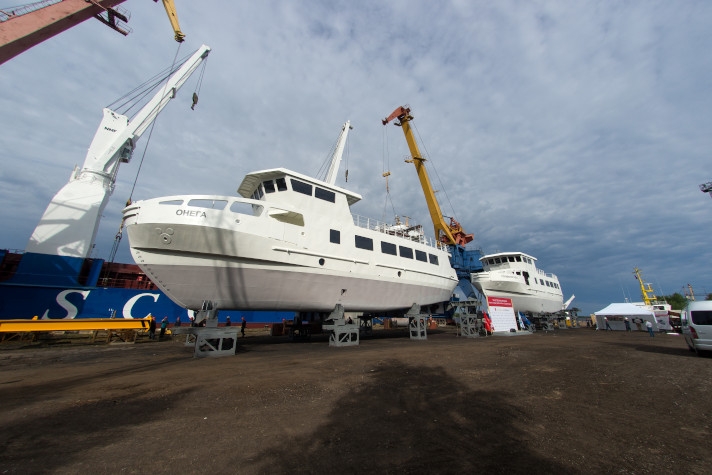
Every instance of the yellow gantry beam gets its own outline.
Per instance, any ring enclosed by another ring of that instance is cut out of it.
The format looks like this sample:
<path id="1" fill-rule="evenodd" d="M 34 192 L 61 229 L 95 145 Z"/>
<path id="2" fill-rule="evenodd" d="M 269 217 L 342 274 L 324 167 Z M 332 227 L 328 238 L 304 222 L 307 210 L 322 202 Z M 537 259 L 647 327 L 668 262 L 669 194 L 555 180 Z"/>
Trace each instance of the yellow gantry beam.
<path id="1" fill-rule="evenodd" d="M 7 320 L 0 320 L 0 333 L 38 332 L 59 331 L 77 331 L 110 330 L 148 329 L 149 325 L 150 319 L 125 319 L 56 319 L 34 320 L 21 319 Z"/>

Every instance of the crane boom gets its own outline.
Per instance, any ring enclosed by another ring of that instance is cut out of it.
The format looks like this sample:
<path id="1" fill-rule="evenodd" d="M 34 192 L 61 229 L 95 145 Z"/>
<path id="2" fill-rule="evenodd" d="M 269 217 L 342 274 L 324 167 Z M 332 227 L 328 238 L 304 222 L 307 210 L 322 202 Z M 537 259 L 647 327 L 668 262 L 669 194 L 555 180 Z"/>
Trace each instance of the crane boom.
<path id="1" fill-rule="evenodd" d="M 174 31 L 175 35 L 175 41 L 180 42 L 184 42 L 185 34 L 181 31 L 174 2 L 173 0 L 162 0 L 165 9 L 172 27 Z M 156 2 L 159 0 L 153 0 Z"/>
<path id="2" fill-rule="evenodd" d="M 26 251 L 35 253 L 86 258 L 91 253 L 102 213 L 114 188 L 119 164 L 129 162 L 138 139 L 194 71 L 207 57 L 210 51 L 208 46 L 202 45 L 191 57 L 182 64 L 153 97 L 131 120 L 126 116 L 105 108 L 102 120 L 91 143 L 82 168 L 73 172 L 69 181 L 52 199 L 29 241 Z"/>
<path id="3" fill-rule="evenodd" d="M 337 144 L 334 151 L 327 174 L 325 181 L 333 186 L 335 183 L 339 167 L 342 157 L 349 130 L 353 129 L 348 120 L 342 127 L 342 131 L 337 140 Z"/>
<path id="4" fill-rule="evenodd" d="M 450 223 L 446 222 L 437 200 L 425 166 L 425 161 L 420 152 L 409 122 L 413 119 L 409 108 L 401 106 L 395 109 L 386 119 L 382 120 L 384 126 L 395 119 L 399 120 L 394 124 L 402 128 L 412 157 L 406 161 L 414 164 L 424 193 L 430 216 L 434 226 L 435 238 L 441 242 L 450 245 L 457 245 L 464 246 L 473 240 L 473 235 L 465 233 L 461 226 L 454 218 L 450 218 Z"/>

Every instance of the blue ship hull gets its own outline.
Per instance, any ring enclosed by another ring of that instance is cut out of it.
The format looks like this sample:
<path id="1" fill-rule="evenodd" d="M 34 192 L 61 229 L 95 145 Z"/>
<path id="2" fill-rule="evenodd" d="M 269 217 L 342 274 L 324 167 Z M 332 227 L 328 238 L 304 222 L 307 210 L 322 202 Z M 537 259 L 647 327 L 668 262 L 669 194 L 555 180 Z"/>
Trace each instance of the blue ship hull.
<path id="1" fill-rule="evenodd" d="M 143 318 L 150 314 L 160 320 L 166 315 L 172 324 L 179 318 L 183 324 L 187 323 L 192 312 L 177 305 L 159 290 L 147 290 L 89 287 L 66 288 L 0 284 L 0 319 L 32 319 L 32 317 L 58 319 L 89 318 Z M 244 317 L 248 323 L 258 324 L 281 323 L 283 319 L 291 320 L 294 316 L 294 312 L 273 311 L 231 311 L 225 310 L 218 313 L 219 321 L 224 322 L 228 315 L 233 323 Z"/>
<path id="2" fill-rule="evenodd" d="M 0 250 L 0 262 L 12 270 L 5 270 L 7 279 L 0 283 L 0 319 L 27 319 L 38 318 L 63 319 L 86 318 L 143 318 L 150 314 L 160 320 L 166 316 L 172 324 L 179 319 L 183 324 L 187 324 L 193 312 L 174 303 L 161 291 L 151 284 L 144 274 L 134 270 L 123 271 L 122 278 L 101 278 L 102 274 L 111 274 L 102 259 L 90 260 L 27 253 L 20 255 Z M 232 322 L 239 322 L 243 316 L 251 326 L 258 324 L 281 323 L 283 319 L 290 320 L 294 318 L 294 312 L 276 311 L 254 311 L 224 310 L 219 312 L 218 319 L 223 323 L 229 315 Z M 131 265 L 119 264 L 114 266 L 124 269 L 138 267 Z M 99 282 L 109 282 L 106 286 L 99 285 Z"/>

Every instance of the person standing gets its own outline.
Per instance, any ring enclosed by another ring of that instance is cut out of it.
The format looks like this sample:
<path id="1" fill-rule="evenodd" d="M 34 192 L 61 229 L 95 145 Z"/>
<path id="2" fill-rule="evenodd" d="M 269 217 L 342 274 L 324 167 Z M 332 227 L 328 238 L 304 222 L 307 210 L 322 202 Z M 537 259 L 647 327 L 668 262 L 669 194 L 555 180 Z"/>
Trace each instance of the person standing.
<path id="1" fill-rule="evenodd" d="M 646 327 L 649 333 L 650 337 L 654 337 L 655 335 L 653 329 L 652 323 L 648 320 L 647 322 L 646 320 Z"/>
<path id="2" fill-rule="evenodd" d="M 483 312 L 483 323 L 485 331 L 485 335 L 489 335 L 493 333 L 494 331 L 494 327 L 492 323 L 491 319 L 487 312 Z"/>
<path id="3" fill-rule="evenodd" d="M 160 341 L 164 336 L 167 329 L 168 323 L 168 317 L 166 316 L 165 315 L 161 322 L 159 337 Z"/>
<path id="4" fill-rule="evenodd" d="M 149 314 L 150 321 L 149 322 L 149 339 L 154 341 L 155 337 L 156 325 L 155 317 Z"/>
<path id="5" fill-rule="evenodd" d="M 604 316 L 605 328 L 606 331 L 611 330 L 613 330 L 612 329 L 609 324 L 608 320 L 606 316 Z"/>
<path id="6" fill-rule="evenodd" d="M 226 322 L 225 326 L 230 327 L 231 325 L 231 320 L 229 316 L 229 314 L 226 318 Z"/>
<path id="7" fill-rule="evenodd" d="M 181 321 L 180 316 L 177 316 L 176 318 L 175 327 L 180 327 L 181 325 Z"/>
<path id="8" fill-rule="evenodd" d="M 244 339 L 245 336 L 246 321 L 244 317 L 244 315 L 241 319 L 241 334 Z"/>
<path id="9" fill-rule="evenodd" d="M 624 321 L 626 332 L 630 332 L 631 330 L 630 322 L 628 318 L 629 317 L 625 317 Z"/>

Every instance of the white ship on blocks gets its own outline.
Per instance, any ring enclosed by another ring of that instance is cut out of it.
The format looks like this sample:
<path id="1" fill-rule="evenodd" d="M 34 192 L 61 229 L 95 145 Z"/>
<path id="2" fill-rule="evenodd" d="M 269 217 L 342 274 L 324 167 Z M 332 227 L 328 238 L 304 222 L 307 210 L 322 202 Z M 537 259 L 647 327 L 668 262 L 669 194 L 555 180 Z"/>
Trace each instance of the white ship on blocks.
<path id="1" fill-rule="evenodd" d="M 389 225 L 352 214 L 349 207 L 361 199 L 360 195 L 334 185 L 344 143 L 350 127 L 348 121 L 344 126 L 331 166 L 324 181 L 282 168 L 259 171 L 247 174 L 237 189 L 239 196 L 186 195 L 164 197 L 135 202 L 124 209 L 123 214 L 134 260 L 159 288 L 175 302 L 188 309 L 199 310 L 205 300 L 213 302 L 221 309 L 313 311 L 332 311 L 338 303 L 347 311 L 377 312 L 411 308 L 413 304 L 426 305 L 448 301 L 459 280 L 450 265 L 448 249 L 436 241 L 427 239 L 419 226 Z"/>
<path id="2" fill-rule="evenodd" d="M 573 296 L 565 305 L 563 301 L 563 294 L 557 276 L 537 268 L 535 263 L 537 259 L 530 255 L 520 252 L 505 252 L 485 255 L 480 260 L 483 265 L 483 271 L 471 274 L 471 283 L 486 297 L 502 297 L 511 299 L 515 311 L 540 315 L 560 312 L 573 300 Z"/>

